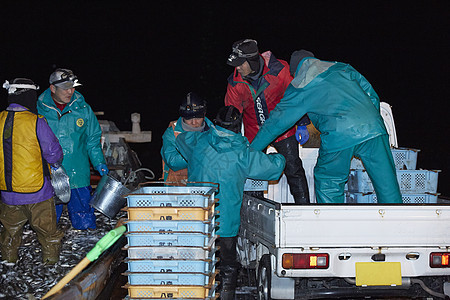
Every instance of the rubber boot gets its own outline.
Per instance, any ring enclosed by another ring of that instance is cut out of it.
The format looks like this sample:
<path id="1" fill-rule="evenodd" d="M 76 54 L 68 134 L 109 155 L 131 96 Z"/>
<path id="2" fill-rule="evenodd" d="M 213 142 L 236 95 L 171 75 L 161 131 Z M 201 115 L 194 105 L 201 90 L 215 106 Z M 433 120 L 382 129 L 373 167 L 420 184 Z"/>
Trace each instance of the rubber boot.
<path id="1" fill-rule="evenodd" d="M 220 291 L 220 296 L 221 300 L 233 300 L 235 296 L 235 292 L 237 283 L 237 278 L 238 272 L 237 267 L 231 266 L 223 266 L 220 271 L 221 277 L 221 281 L 222 287 Z"/>
<path id="2" fill-rule="evenodd" d="M 284 171 L 289 185 L 290 191 L 293 197 L 296 204 L 306 204 L 310 203 L 309 196 L 309 191 L 306 177 L 305 172 L 302 165 L 302 162 L 299 156 L 298 143 L 294 135 L 278 142 L 274 143 L 274 146 L 278 152 L 284 156 L 286 160 L 286 165 Z"/>

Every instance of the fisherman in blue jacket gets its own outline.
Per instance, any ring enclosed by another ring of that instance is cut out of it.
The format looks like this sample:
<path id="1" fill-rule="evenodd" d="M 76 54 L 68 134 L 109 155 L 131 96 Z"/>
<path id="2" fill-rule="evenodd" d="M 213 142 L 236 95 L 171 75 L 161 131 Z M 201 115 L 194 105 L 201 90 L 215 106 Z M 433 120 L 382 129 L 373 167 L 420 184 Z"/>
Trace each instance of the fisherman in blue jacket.
<path id="1" fill-rule="evenodd" d="M 188 164 L 188 182 L 213 182 L 219 184 L 219 191 L 217 195 L 219 202 L 218 208 L 220 212 L 218 217 L 219 227 L 216 233 L 220 236 L 219 240 L 221 264 L 220 269 L 222 288 L 220 294 L 222 299 L 234 299 L 236 285 L 238 265 L 236 257 L 236 242 L 240 224 L 240 212 L 243 196 L 244 185 L 247 178 L 263 180 L 275 180 L 279 178 L 285 166 L 285 158 L 280 154 L 266 154 L 260 151 L 253 150 L 249 145 L 247 138 L 240 134 L 241 124 L 241 115 L 238 109 L 233 106 L 226 106 L 219 110 L 215 122 L 208 131 L 202 133 L 198 132 L 186 132 L 179 135 L 176 140 L 176 145 Z"/>
<path id="2" fill-rule="evenodd" d="M 291 57 L 290 68 L 296 70 L 294 78 L 284 94 L 283 98 L 271 112 L 270 118 L 264 124 L 251 144 L 254 149 L 262 150 L 276 137 L 292 126 L 306 113 L 315 127 L 321 132 L 321 143 L 318 160 L 314 170 L 315 182 L 315 190 L 318 203 L 344 203 L 344 187 L 349 175 L 350 163 L 353 156 L 360 157 L 373 184 L 379 203 L 402 203 L 393 157 L 389 144 L 389 137 L 380 113 L 380 100 L 370 83 L 357 71 L 349 64 L 318 60 L 311 52 L 304 50 L 294 51 Z"/>

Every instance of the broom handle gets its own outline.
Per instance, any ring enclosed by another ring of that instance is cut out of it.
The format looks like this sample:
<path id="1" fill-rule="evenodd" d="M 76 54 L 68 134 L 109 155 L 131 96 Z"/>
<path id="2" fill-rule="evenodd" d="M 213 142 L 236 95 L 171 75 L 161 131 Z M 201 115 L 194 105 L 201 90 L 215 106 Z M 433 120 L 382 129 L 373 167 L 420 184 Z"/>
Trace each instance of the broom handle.
<path id="1" fill-rule="evenodd" d="M 82 261 L 81 261 L 65 276 L 48 292 L 44 295 L 42 299 L 44 299 L 54 294 L 60 290 L 80 272 L 91 262 L 86 256 Z"/>

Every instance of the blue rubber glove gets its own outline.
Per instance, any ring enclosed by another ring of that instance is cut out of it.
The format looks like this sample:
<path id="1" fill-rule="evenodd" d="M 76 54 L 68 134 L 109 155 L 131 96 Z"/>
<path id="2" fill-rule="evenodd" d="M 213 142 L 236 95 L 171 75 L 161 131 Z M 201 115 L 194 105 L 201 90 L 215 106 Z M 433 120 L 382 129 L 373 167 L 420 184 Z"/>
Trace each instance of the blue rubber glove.
<path id="1" fill-rule="evenodd" d="M 56 171 L 61 165 L 61 162 L 55 162 L 57 163 L 50 164 L 51 169 L 52 171 Z"/>
<path id="2" fill-rule="evenodd" d="M 302 145 L 303 145 L 308 141 L 309 137 L 309 133 L 307 129 L 307 126 L 297 126 L 297 130 L 296 131 L 295 136 L 298 142 Z"/>
<path id="3" fill-rule="evenodd" d="M 99 172 L 101 176 L 103 176 L 107 174 L 108 174 L 109 170 L 106 165 L 107 164 L 100 164 L 96 166 L 95 169 Z"/>

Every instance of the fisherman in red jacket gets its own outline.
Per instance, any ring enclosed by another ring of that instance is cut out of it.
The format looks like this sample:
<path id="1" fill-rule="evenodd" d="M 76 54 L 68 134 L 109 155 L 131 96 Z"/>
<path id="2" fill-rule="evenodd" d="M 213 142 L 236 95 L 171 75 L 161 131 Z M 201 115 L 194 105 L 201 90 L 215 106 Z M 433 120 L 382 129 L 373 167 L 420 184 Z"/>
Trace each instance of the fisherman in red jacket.
<path id="1" fill-rule="evenodd" d="M 260 54 L 255 40 L 245 38 L 234 43 L 227 64 L 235 67 L 235 71 L 229 76 L 227 90 L 225 97 L 225 106 L 233 105 L 243 113 L 244 134 L 251 142 L 264 122 L 270 117 L 269 113 L 280 102 L 286 89 L 293 78 L 290 74 L 288 62 L 278 59 L 269 51 Z M 284 170 L 290 189 L 296 204 L 304 204 L 309 203 L 309 195 L 307 182 L 301 159 L 299 157 L 298 143 L 295 136 L 296 130 L 294 126 L 271 142 L 276 150 L 286 158 L 286 166 Z M 309 124 L 309 120 L 306 115 L 300 120 L 301 125 Z M 306 126 L 299 127 L 299 130 L 306 130 Z M 301 143 L 307 142 L 303 139 Z"/>

